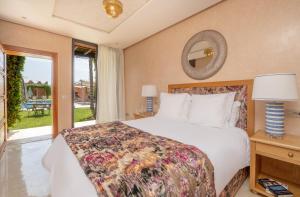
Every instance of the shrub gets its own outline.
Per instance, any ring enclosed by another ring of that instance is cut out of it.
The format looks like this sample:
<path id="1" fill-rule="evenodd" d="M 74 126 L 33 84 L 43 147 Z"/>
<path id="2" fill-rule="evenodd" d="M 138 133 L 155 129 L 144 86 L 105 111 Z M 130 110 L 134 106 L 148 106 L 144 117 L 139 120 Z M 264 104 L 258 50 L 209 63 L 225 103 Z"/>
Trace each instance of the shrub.
<path id="1" fill-rule="evenodd" d="M 24 69 L 25 57 L 21 56 L 7 55 L 7 110 L 8 118 L 7 116 L 8 127 L 12 127 L 16 121 L 20 119 L 19 113 L 21 109 L 22 99 L 22 75 L 21 73 Z"/>

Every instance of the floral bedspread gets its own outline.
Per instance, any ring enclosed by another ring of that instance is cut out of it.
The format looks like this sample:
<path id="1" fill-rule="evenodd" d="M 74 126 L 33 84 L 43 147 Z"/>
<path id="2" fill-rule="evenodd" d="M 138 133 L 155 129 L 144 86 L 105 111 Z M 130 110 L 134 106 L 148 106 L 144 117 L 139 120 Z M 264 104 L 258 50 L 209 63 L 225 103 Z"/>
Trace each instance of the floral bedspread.
<path id="1" fill-rule="evenodd" d="M 113 122 L 109 123 L 101 124 L 79 128 L 62 130 L 62 134 L 70 148 L 77 158 L 82 168 L 94 186 L 99 196 L 114 196 L 118 197 L 127 196 L 173 196 L 195 196 L 199 197 L 206 196 L 216 196 L 214 184 L 214 172 L 212 164 L 206 155 L 200 150 L 194 146 L 188 145 L 166 138 L 150 134 L 129 126 L 121 122 Z"/>

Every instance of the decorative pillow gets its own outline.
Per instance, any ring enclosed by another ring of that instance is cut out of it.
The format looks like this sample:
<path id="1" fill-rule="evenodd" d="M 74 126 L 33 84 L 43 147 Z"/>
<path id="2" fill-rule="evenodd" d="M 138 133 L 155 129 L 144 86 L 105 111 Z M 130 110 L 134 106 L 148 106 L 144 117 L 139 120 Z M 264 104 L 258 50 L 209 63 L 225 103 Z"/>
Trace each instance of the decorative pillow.
<path id="1" fill-rule="evenodd" d="M 234 95 L 236 94 L 230 93 L 227 93 L 223 94 L 218 94 L 196 95 L 192 95 L 192 101 L 188 118 L 189 122 L 197 124 L 202 125 L 221 128 L 227 126 L 227 124 L 226 124 L 229 120 L 230 115 L 232 107 L 234 100 Z"/>
<path id="2" fill-rule="evenodd" d="M 189 107 L 186 103 L 188 98 L 190 95 L 186 93 L 173 94 L 165 93 L 161 93 L 160 96 L 160 107 L 156 117 L 169 119 L 178 120 L 184 120 L 184 116 L 187 116 L 187 111 Z"/>
<path id="3" fill-rule="evenodd" d="M 241 103 L 240 101 L 235 101 L 233 104 L 230 118 L 228 122 L 228 127 L 236 127 L 237 121 L 238 123 L 240 113 Z"/>

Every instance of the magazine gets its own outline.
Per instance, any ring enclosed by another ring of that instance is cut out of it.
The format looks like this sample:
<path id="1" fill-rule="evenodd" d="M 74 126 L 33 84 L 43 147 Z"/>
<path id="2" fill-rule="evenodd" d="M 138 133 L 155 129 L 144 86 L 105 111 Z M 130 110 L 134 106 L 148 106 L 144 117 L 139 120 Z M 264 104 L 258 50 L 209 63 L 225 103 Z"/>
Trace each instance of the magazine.
<path id="1" fill-rule="evenodd" d="M 288 189 L 288 185 L 282 183 L 278 181 L 276 181 L 270 178 L 262 178 L 257 180 L 260 185 L 265 188 L 266 192 L 275 195 L 273 196 L 284 197 L 293 197 L 293 195 Z"/>

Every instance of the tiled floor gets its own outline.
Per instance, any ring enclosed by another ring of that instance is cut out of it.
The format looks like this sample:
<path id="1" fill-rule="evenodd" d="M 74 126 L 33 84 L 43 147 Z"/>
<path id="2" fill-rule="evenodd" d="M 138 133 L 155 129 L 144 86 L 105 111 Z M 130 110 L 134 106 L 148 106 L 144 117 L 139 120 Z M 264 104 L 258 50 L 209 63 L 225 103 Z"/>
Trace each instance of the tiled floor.
<path id="1" fill-rule="evenodd" d="M 28 196 L 33 197 L 40 197 L 49 196 L 49 191 L 48 174 L 46 170 L 42 167 L 41 160 L 42 156 L 44 155 L 51 143 L 51 140 L 43 140 L 45 141 L 40 141 L 22 144 L 9 144 L 6 148 L 6 150 L 2 157 L 0 161 L 0 197 L 26 197 Z"/>
<path id="2" fill-rule="evenodd" d="M 43 141 L 39 141 L 21 144 L 15 144 L 17 143 L 10 144 L 6 147 L 6 151 L 0 161 L 0 197 L 42 197 L 49 196 L 49 189 L 48 174 L 46 170 L 42 167 L 41 160 L 51 143 L 51 140 L 45 140 Z M 249 192 L 248 179 L 242 187 L 236 196 L 239 197 L 253 197 L 258 196 Z"/>

